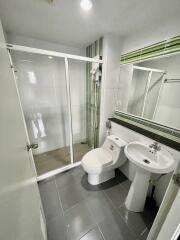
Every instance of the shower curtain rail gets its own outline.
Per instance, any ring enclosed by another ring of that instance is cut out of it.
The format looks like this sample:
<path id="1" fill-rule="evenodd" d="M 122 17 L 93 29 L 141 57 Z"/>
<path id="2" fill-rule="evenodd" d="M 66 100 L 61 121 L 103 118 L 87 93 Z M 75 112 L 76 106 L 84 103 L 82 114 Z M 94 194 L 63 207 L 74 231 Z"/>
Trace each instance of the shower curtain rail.
<path id="1" fill-rule="evenodd" d="M 58 57 L 71 59 L 83 61 L 87 62 L 91 62 L 103 64 L 103 60 L 98 59 L 94 58 L 91 58 L 77 55 L 62 53 L 60 52 L 47 50 L 35 48 L 23 46 L 11 44 L 7 44 L 7 49 L 12 50 L 26 52 L 39 54 L 44 55 Z"/>
<path id="2" fill-rule="evenodd" d="M 164 83 L 171 83 L 180 82 L 180 79 L 166 79 L 165 78 Z"/>
<path id="3" fill-rule="evenodd" d="M 158 95 L 155 108 L 153 115 L 153 116 L 152 120 L 154 120 L 156 115 L 160 99 L 163 89 L 165 83 L 175 83 L 180 82 L 180 79 L 178 78 L 164 78 L 166 79 L 162 78 L 161 84 Z"/>
<path id="4" fill-rule="evenodd" d="M 165 77 L 166 72 L 162 70 L 158 69 L 145 67 L 137 66 L 136 67 L 134 64 L 133 69 L 136 69 L 149 72 L 148 77 L 148 78 L 145 90 L 144 96 L 142 109 L 141 113 L 141 117 L 144 117 L 146 104 L 148 95 L 149 87 L 150 89 L 150 84 L 153 72 L 161 73 L 163 77 L 164 75 Z M 154 114 L 153 115 L 154 117 Z"/>
<path id="5" fill-rule="evenodd" d="M 149 89 L 152 75 L 152 71 L 150 71 L 148 75 L 148 79 L 147 82 L 145 92 L 143 103 L 142 112 L 141 113 L 141 117 L 144 117 L 145 108 L 147 100 L 148 94 Z"/>
<path id="6" fill-rule="evenodd" d="M 138 66 L 133 66 L 133 69 L 137 69 L 147 71 L 157 72 L 161 73 L 165 73 L 165 71 L 159 69 L 151 68 L 144 67 Z"/>

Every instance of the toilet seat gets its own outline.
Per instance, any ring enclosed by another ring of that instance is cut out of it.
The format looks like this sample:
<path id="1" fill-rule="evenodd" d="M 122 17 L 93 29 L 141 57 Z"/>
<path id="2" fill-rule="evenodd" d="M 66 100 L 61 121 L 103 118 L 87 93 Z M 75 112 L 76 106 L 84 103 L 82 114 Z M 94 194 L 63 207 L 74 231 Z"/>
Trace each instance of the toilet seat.
<path id="1" fill-rule="evenodd" d="M 113 162 L 112 155 L 106 150 L 102 148 L 97 148 L 93 150 L 92 150 L 83 156 L 82 163 L 88 167 L 91 168 L 100 168 L 108 166 L 112 164 Z"/>

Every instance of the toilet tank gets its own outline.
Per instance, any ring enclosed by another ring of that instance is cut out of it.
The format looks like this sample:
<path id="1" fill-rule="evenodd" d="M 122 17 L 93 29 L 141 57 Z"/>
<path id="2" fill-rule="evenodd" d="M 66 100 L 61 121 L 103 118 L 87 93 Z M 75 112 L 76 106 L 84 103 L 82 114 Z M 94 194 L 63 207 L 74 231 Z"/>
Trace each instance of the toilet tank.
<path id="1" fill-rule="evenodd" d="M 121 152 L 124 148 L 124 147 L 127 143 L 125 141 L 118 137 L 114 135 L 110 135 L 108 136 L 107 136 L 105 141 L 102 147 L 103 148 L 107 150 L 112 156 L 114 162 L 116 162 L 122 159 L 119 159 L 119 157 Z"/>

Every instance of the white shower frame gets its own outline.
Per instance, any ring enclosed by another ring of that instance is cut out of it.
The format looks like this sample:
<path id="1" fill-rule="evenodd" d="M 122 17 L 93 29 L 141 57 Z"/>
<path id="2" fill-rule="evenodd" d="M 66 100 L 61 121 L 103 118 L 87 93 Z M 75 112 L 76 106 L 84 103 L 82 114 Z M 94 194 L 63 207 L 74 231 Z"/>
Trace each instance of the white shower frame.
<path id="1" fill-rule="evenodd" d="M 74 163 L 73 148 L 73 139 L 72 118 L 71 102 L 70 85 L 69 68 L 68 59 L 70 59 L 77 60 L 87 62 L 91 62 L 96 63 L 103 64 L 103 60 L 98 60 L 100 59 L 86 57 L 77 55 L 62 53 L 60 52 L 47 50 L 35 48 L 24 46 L 11 44 L 7 44 L 7 49 L 10 50 L 16 51 L 25 52 L 43 55 L 55 57 L 64 58 L 65 68 L 66 89 L 67 94 L 68 110 L 69 127 L 70 147 L 70 155 L 71 163 L 63 167 L 53 170 L 50 171 L 37 177 L 37 181 L 41 181 L 50 177 L 68 170 L 77 166 L 81 164 L 81 162 Z M 12 60 L 10 55 L 9 54 L 11 64 L 13 64 Z M 14 69 L 12 65 L 13 75 L 14 73 Z M 18 94 L 20 97 L 19 91 L 17 88 Z"/>
<path id="2" fill-rule="evenodd" d="M 163 78 L 161 82 L 161 84 L 158 96 L 156 103 L 155 109 L 152 120 L 154 120 L 156 116 L 157 111 L 161 96 L 163 91 L 164 85 L 164 84 L 168 83 L 166 84 L 171 83 L 175 83 L 180 82 L 180 79 L 167 79 Z"/>
<path id="3" fill-rule="evenodd" d="M 144 67 L 133 65 L 133 69 L 136 69 L 149 72 L 148 77 L 148 78 L 147 82 L 144 96 L 143 105 L 141 113 L 141 117 L 144 117 L 144 113 L 146 104 L 147 96 L 148 96 L 148 92 L 151 80 L 152 74 L 154 72 L 165 74 L 165 71 L 159 69 Z M 153 113 L 153 118 L 155 114 L 156 113 Z M 155 110 L 156 112 L 156 107 Z M 157 106 L 157 103 L 156 104 Z"/>

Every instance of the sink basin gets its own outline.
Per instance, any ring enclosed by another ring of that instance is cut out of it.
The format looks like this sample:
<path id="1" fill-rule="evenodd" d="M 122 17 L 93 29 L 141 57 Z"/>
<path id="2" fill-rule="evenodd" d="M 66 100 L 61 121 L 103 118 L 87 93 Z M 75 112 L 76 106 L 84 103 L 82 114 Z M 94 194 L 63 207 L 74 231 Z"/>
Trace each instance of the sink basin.
<path id="1" fill-rule="evenodd" d="M 126 208 L 131 211 L 137 212 L 141 212 L 143 211 L 146 199 L 149 183 L 151 173 L 161 174 L 168 173 L 174 170 L 175 168 L 175 162 L 172 156 L 167 150 L 163 149 L 156 151 L 152 150 L 149 146 L 143 143 L 139 142 L 132 142 L 127 145 L 126 146 L 124 151 L 127 158 L 138 167 L 125 202 Z"/>
<path id="2" fill-rule="evenodd" d="M 125 150 L 125 154 L 128 159 L 136 165 L 143 169 L 152 173 L 156 173 L 161 174 L 168 173 L 174 170 L 175 166 L 175 162 L 172 156 L 168 151 L 164 149 L 156 152 L 153 152 L 149 147 L 149 146 L 144 144 L 140 142 L 133 142 L 126 145 Z"/>

